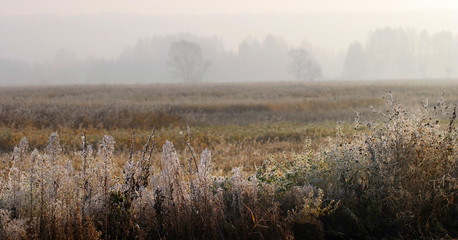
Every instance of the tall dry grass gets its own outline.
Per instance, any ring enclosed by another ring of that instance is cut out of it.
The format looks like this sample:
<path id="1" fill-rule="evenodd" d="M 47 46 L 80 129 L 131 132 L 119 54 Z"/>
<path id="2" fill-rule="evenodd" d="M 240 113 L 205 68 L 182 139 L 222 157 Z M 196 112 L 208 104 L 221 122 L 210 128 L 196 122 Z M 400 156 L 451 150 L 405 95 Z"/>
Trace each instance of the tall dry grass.
<path id="1" fill-rule="evenodd" d="M 458 134 L 455 127 L 456 105 L 449 105 L 443 97 L 435 104 L 424 104 L 418 112 L 409 111 L 388 94 L 386 109 L 373 111 L 376 117 L 363 128 L 360 119 L 355 120 L 355 135 L 350 137 L 338 129 L 336 137 L 329 140 L 329 144 L 315 150 L 308 141 L 301 153 L 286 154 L 281 158 L 270 156 L 253 174 L 236 167 L 227 175 L 215 176 L 216 169 L 211 152 L 207 148 L 197 155 L 190 134 L 182 133 L 181 141 L 188 150 L 185 155 L 179 153 L 172 142 L 164 141 L 160 158 L 152 154 L 157 145 L 155 130 L 150 134 L 140 151 L 136 151 L 136 134 L 132 134 L 130 151 L 123 165 L 115 163 L 115 138 L 105 135 L 95 147 L 87 143 L 86 135 L 82 135 L 82 149 L 79 153 L 81 164 L 76 164 L 63 154 L 58 134 L 52 133 L 44 150 L 31 150 L 25 137 L 21 140 L 9 158 L 3 158 L 4 165 L 1 171 L 0 208 L 0 238 L 5 239 L 256 239 L 324 238 L 341 239 L 383 238 L 457 238 Z"/>

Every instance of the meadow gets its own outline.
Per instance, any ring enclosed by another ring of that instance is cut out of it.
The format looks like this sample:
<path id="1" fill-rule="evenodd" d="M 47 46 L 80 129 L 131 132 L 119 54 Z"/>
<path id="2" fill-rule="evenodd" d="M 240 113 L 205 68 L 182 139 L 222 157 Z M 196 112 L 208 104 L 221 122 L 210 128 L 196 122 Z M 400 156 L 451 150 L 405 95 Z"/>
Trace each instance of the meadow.
<path id="1" fill-rule="evenodd" d="M 453 80 L 432 81 L 267 83 L 104 85 L 0 88 L 0 149 L 1 153 L 0 238 L 5 239 L 283 239 L 378 239 L 458 238 L 457 131 L 455 126 L 458 83 Z"/>

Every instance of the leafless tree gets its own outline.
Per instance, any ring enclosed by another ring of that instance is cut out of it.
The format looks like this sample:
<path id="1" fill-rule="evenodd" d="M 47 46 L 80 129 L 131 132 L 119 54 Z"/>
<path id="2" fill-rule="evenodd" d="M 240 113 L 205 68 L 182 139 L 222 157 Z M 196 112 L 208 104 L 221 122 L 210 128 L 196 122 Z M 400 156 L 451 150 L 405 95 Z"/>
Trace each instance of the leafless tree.
<path id="1" fill-rule="evenodd" d="M 203 78 L 209 67 L 210 63 L 209 61 L 203 58 L 201 49 L 199 45 L 194 43 L 183 40 L 176 42 L 172 43 L 169 53 L 169 64 L 172 69 L 172 73 L 174 77 L 181 79 L 185 82 L 191 83 L 200 82 Z"/>
<path id="2" fill-rule="evenodd" d="M 321 77 L 322 73 L 321 68 L 317 61 L 313 57 L 312 55 L 308 53 L 305 49 L 299 48 L 301 49 L 294 49 L 290 50 L 289 54 L 290 58 L 290 62 L 288 66 L 288 71 L 299 81 L 305 80 L 310 81 L 316 80 Z"/>

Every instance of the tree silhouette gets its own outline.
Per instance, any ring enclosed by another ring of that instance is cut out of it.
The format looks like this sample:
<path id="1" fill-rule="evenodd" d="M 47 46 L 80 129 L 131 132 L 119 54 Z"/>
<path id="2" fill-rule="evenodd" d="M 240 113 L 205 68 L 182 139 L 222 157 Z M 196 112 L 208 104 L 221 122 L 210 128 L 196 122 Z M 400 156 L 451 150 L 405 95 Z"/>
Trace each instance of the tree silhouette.
<path id="1" fill-rule="evenodd" d="M 348 48 L 344 63 L 343 70 L 343 77 L 350 79 L 361 79 L 365 77 L 366 71 L 366 64 L 367 60 L 365 54 L 364 49 L 361 43 L 357 42 L 353 42 Z"/>
<path id="2" fill-rule="evenodd" d="M 173 76 L 182 80 L 185 82 L 191 83 L 200 82 L 203 78 L 209 67 L 210 63 L 208 60 L 204 60 L 202 54 L 200 46 L 197 44 L 183 40 L 172 43 L 169 53 L 169 64 L 172 69 Z"/>
<path id="3" fill-rule="evenodd" d="M 305 80 L 310 81 L 316 80 L 316 79 L 320 78 L 322 74 L 321 67 L 315 59 L 304 49 L 300 48 L 301 49 L 294 49 L 290 50 L 289 54 L 290 58 L 290 62 L 288 66 L 288 71 L 299 81 Z"/>

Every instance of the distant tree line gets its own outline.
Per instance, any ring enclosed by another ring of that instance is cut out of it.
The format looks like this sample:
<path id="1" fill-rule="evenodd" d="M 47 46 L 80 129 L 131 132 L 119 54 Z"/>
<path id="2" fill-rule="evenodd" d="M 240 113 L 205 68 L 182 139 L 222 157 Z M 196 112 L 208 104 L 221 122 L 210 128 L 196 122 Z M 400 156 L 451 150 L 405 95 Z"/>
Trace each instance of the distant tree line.
<path id="1" fill-rule="evenodd" d="M 279 37 L 268 35 L 261 41 L 254 39 L 247 39 L 241 42 L 236 50 L 227 50 L 221 40 L 215 37 L 198 37 L 188 34 L 165 35 L 139 39 L 135 45 L 125 48 L 118 57 L 111 59 L 96 58 L 78 59 L 74 53 L 64 50 L 59 50 L 52 59 L 41 63 L 30 64 L 19 60 L 0 59 L 0 85 L 33 84 L 72 84 L 95 83 L 133 83 L 222 81 L 226 82 L 245 81 L 286 81 L 291 80 L 308 81 L 320 79 L 362 79 L 437 78 L 458 77 L 458 37 L 449 32 L 430 34 L 409 29 L 382 28 L 371 32 L 365 43 L 353 42 L 345 53 L 330 53 L 304 43 L 300 46 L 292 47 Z"/>
<path id="2" fill-rule="evenodd" d="M 412 29 L 400 29 L 388 28 L 378 29 L 371 33 L 367 41 L 364 45 L 358 42 L 352 43 L 348 48 L 343 67 L 343 77 L 347 79 L 390 79 L 413 78 L 446 78 L 458 76 L 458 37 L 449 32 L 441 32 L 430 35 L 426 31 L 418 32 Z"/>

